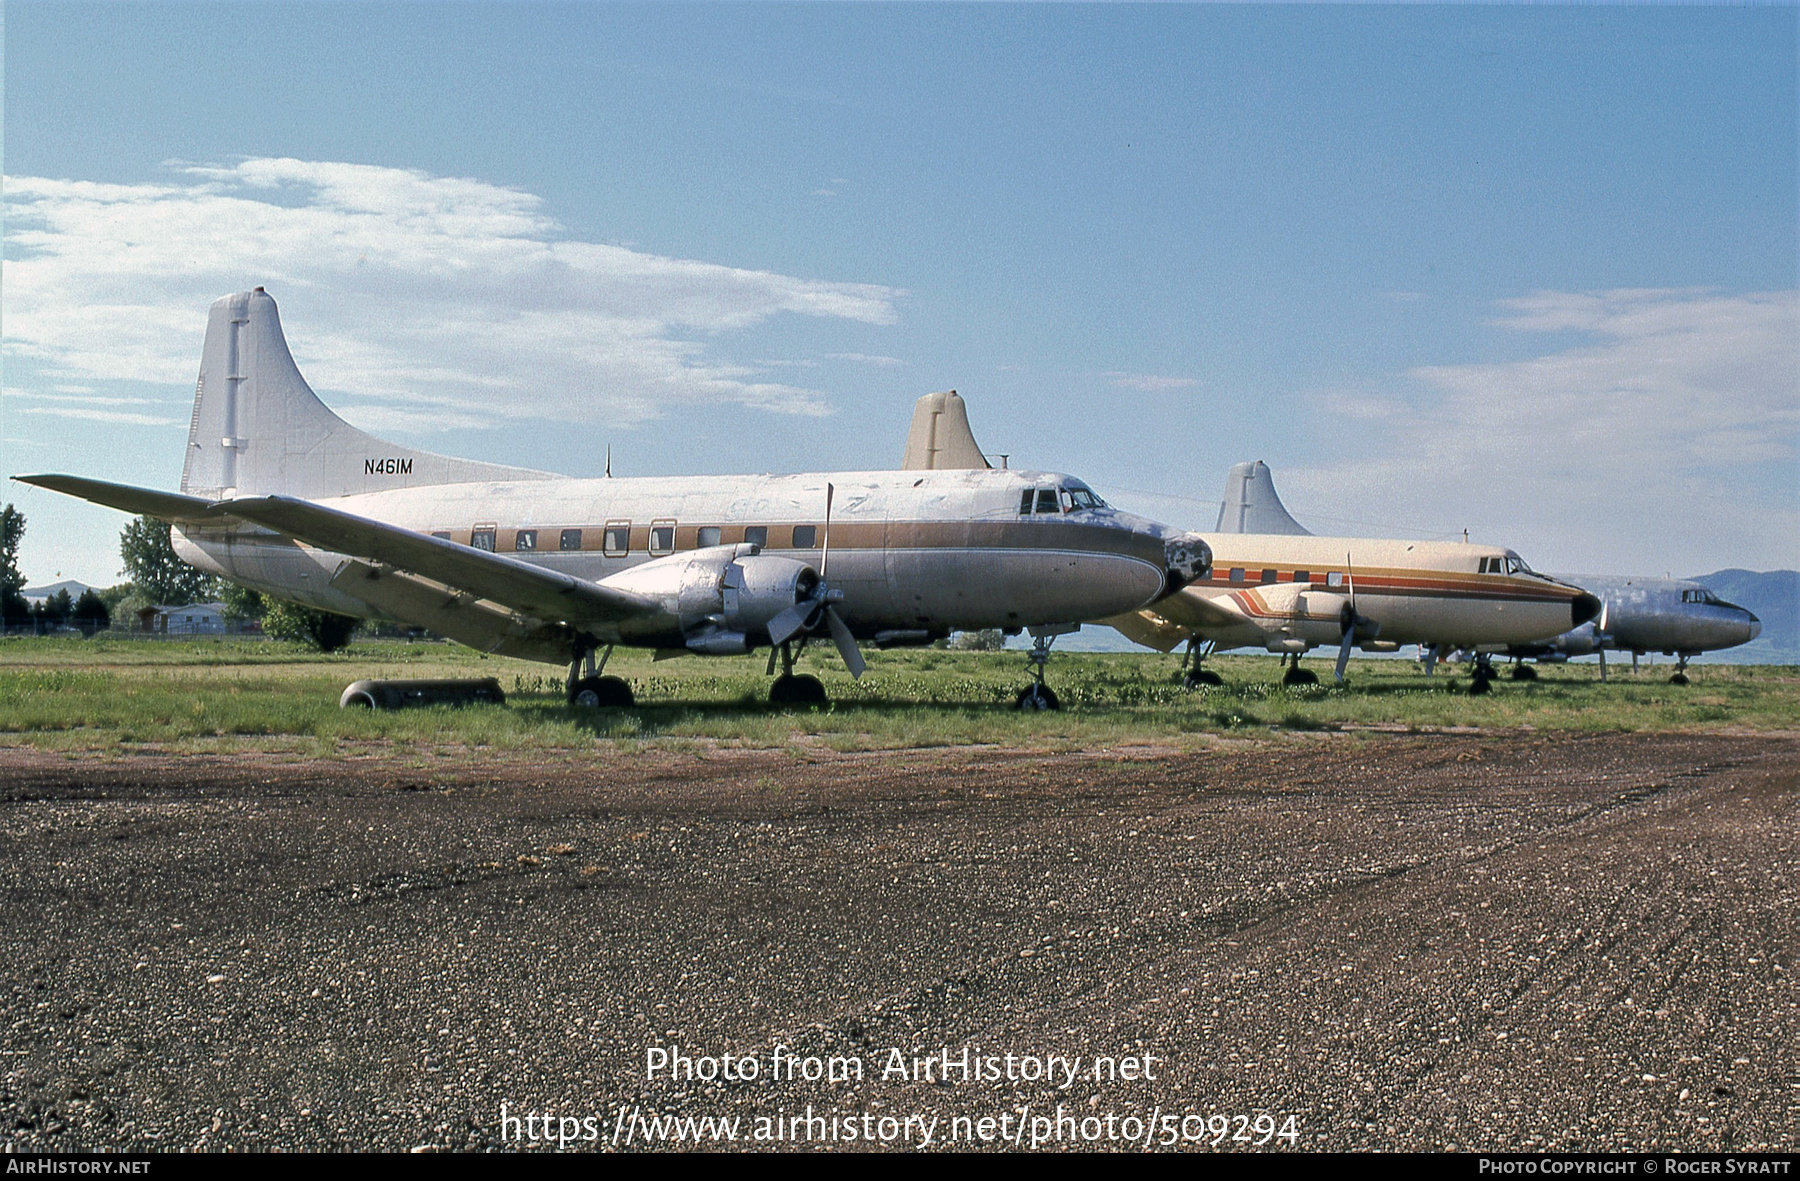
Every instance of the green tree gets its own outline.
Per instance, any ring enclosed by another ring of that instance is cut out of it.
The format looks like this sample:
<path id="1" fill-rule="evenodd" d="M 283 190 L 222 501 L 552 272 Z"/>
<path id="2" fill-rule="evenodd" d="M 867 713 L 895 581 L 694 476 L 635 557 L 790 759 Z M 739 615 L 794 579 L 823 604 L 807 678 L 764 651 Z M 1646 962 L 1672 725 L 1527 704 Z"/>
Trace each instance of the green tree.
<path id="1" fill-rule="evenodd" d="M 25 530 L 25 518 L 9 502 L 0 513 L 0 627 L 9 627 L 31 622 L 30 607 L 21 593 L 26 579 L 18 568 L 18 552 Z"/>
<path id="2" fill-rule="evenodd" d="M 137 593 L 147 605 L 183 605 L 209 599 L 217 590 L 217 581 L 210 575 L 186 564 L 176 555 L 171 542 L 169 525 L 152 517 L 140 516 L 127 525 L 121 534 L 120 553 Z"/>
<path id="3" fill-rule="evenodd" d="M 69 617 L 71 622 L 90 638 L 97 632 L 110 626 L 110 611 L 102 597 L 91 588 L 86 590 L 75 603 Z"/>
<path id="4" fill-rule="evenodd" d="M 306 607 L 282 600 L 269 600 L 269 605 L 263 619 L 264 632 L 273 638 L 309 644 L 323 652 L 329 653 L 346 647 L 360 621 L 356 618 Z"/>

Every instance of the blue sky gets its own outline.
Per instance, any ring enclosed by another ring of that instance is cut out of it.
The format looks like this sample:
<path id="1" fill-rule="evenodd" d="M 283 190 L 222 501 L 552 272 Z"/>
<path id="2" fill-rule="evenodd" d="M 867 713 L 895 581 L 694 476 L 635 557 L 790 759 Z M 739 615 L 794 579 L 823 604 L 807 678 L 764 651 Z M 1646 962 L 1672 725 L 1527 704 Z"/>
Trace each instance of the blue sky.
<path id="1" fill-rule="evenodd" d="M 1115 502 L 1182 525 L 1210 528 L 1229 463 L 1266 459 L 1295 515 L 1319 532 L 1474 538 L 1513 545 L 1541 568 L 1655 573 L 1800 566 L 1800 320 L 1797 316 L 1796 8 L 855 5 L 63 5 L 14 1 L 5 8 L 6 352 L 0 435 L 7 472 L 58 470 L 174 487 L 207 306 L 216 295 L 263 283 L 281 304 L 290 343 L 316 389 L 351 420 L 414 446 L 592 475 L 610 444 L 619 474 L 869 468 L 896 464 L 915 396 L 956 387 L 987 450 L 1084 477 Z M 27 520 L 26 575 L 114 582 L 119 515 L 11 484 Z"/>

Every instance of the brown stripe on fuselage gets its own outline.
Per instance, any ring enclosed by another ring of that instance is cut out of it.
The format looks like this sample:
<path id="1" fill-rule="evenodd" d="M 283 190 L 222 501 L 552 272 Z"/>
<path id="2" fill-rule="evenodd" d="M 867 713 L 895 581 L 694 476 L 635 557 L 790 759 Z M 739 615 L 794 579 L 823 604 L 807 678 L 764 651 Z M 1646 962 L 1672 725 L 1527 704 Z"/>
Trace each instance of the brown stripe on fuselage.
<path id="1" fill-rule="evenodd" d="M 1377 594 L 1405 597 L 1481 598 L 1514 601 L 1568 601 L 1583 592 L 1576 588 L 1496 576 L 1459 572 L 1444 573 L 1373 571 L 1356 573 L 1354 577 L 1332 587 L 1325 580 L 1329 571 L 1309 571 L 1313 576 L 1301 586 L 1347 596 L 1353 588 L 1357 594 Z M 1294 585 L 1294 570 L 1280 570 L 1274 583 L 1247 579 L 1235 582 L 1219 572 L 1237 568 L 1215 560 L 1212 575 L 1193 584 L 1197 590 L 1233 592 Z M 1270 567 L 1256 567 L 1257 572 Z"/>
<path id="2" fill-rule="evenodd" d="M 1127 529 L 1056 518 L 1026 519 L 1015 521 L 833 521 L 829 543 L 833 550 L 977 549 L 1044 550 L 1123 555 L 1159 564 L 1165 559 L 1159 539 Z M 581 553 L 602 550 L 605 525 L 537 524 L 539 548 L 528 553 L 551 554 L 562 552 L 555 543 L 564 529 L 582 529 Z M 813 524 L 820 544 L 825 536 L 823 521 L 780 521 L 761 526 L 769 531 L 765 552 L 814 552 L 821 544 L 794 550 L 791 543 L 793 527 Z M 719 545 L 742 544 L 747 528 L 758 527 L 757 521 L 713 526 L 721 530 Z M 647 555 L 650 524 L 630 524 L 630 555 Z M 699 525 L 676 524 L 676 552 L 698 548 Z M 435 527 L 422 532 L 449 534 L 451 540 L 468 545 L 472 529 Z M 510 547 L 518 529 L 502 528 L 496 539 Z"/>

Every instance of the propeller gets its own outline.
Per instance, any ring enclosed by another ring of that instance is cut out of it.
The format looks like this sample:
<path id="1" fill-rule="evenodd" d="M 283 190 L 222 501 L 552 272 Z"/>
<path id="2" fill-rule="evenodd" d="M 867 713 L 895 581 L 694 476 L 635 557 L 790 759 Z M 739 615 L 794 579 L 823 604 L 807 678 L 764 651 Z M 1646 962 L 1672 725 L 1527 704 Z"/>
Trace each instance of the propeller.
<path id="1" fill-rule="evenodd" d="M 799 634 L 810 631 L 817 627 L 822 615 L 836 647 L 853 678 L 860 679 L 867 666 L 851 632 L 833 605 L 843 601 L 843 593 L 829 587 L 825 577 L 828 569 L 831 514 L 835 488 L 828 482 L 820 570 L 819 577 L 810 595 L 776 616 L 768 625 L 771 642 L 777 647 Z"/>
<path id="2" fill-rule="evenodd" d="M 1363 628 L 1370 639 L 1379 632 L 1379 624 L 1357 613 L 1353 570 L 1350 554 L 1346 553 L 1346 578 L 1348 599 L 1340 613 L 1341 642 L 1335 669 L 1335 679 L 1341 685 L 1344 681 L 1348 660 L 1358 627 Z"/>

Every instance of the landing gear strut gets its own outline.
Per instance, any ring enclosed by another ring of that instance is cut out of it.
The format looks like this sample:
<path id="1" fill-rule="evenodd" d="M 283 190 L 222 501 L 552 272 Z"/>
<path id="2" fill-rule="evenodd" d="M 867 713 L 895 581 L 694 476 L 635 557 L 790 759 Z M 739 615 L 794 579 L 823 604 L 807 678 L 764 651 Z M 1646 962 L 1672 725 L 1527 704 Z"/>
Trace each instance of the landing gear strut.
<path id="1" fill-rule="evenodd" d="M 570 705 L 586 709 L 601 708 L 629 708 L 635 704 L 633 691 L 628 683 L 619 677 L 601 675 L 613 649 L 613 645 L 608 644 L 597 665 L 594 657 L 595 649 L 591 647 L 584 648 L 581 657 L 571 663 L 568 680 L 567 694 Z"/>
<path id="2" fill-rule="evenodd" d="M 1679 686 L 1686 686 L 1690 684 L 1689 679 L 1685 673 L 1685 668 L 1689 658 L 1687 654 L 1678 654 L 1678 663 L 1676 672 L 1670 678 L 1669 683 Z"/>
<path id="3" fill-rule="evenodd" d="M 1049 629 L 1033 629 L 1032 633 L 1034 637 L 1033 646 L 1028 655 L 1033 683 L 1020 691 L 1015 700 L 1016 708 L 1026 711 L 1046 711 L 1061 710 L 1060 702 L 1055 693 L 1044 682 L 1045 669 L 1051 646 L 1057 636 L 1067 631 Z M 1067 632 L 1077 629 L 1068 627 Z"/>
<path id="4" fill-rule="evenodd" d="M 1216 673 L 1202 667 L 1202 661 L 1216 650 L 1216 641 L 1207 641 L 1202 649 L 1198 636 L 1189 639 L 1183 659 L 1184 676 L 1183 683 L 1186 688 L 1193 689 L 1205 686 L 1222 686 L 1222 678 Z"/>
<path id="5" fill-rule="evenodd" d="M 1282 683 L 1287 686 L 1318 685 L 1317 675 L 1310 670 L 1300 667 L 1300 653 L 1297 652 L 1283 656 L 1283 662 L 1291 661 L 1282 676 Z"/>
<path id="6" fill-rule="evenodd" d="M 773 681 L 770 690 L 770 703 L 776 705 L 806 707 L 825 707 L 829 702 L 821 682 L 815 677 L 806 674 L 794 675 L 793 665 L 805 643 L 804 634 L 797 646 L 791 641 L 783 642 L 771 651 L 767 672 L 772 675 L 778 656 L 782 664 L 782 674 Z"/>
<path id="7" fill-rule="evenodd" d="M 1469 695 L 1482 695 L 1488 693 L 1495 675 L 1491 662 L 1491 655 L 1487 653 L 1477 653 L 1469 687 Z"/>

